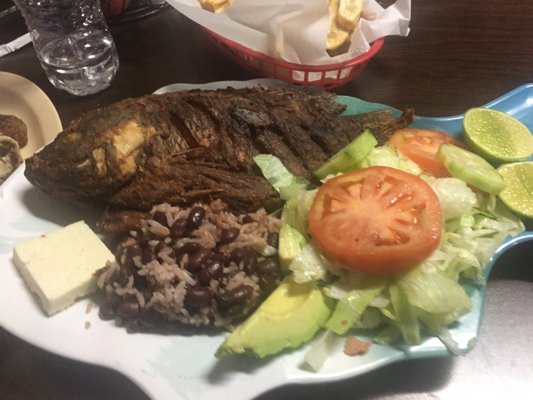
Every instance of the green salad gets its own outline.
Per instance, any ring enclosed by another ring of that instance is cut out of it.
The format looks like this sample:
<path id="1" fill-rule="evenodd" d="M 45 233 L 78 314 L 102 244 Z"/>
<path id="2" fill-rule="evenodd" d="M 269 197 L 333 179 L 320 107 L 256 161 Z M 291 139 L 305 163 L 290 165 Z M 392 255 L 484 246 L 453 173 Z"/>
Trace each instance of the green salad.
<path id="1" fill-rule="evenodd" d="M 415 129 L 405 129 L 395 133 L 387 145 L 379 146 L 368 130 L 316 171 L 318 185 L 292 175 L 275 156 L 267 155 L 256 156 L 256 164 L 286 202 L 281 212 L 282 223 L 278 252 L 285 279 L 266 301 L 228 337 L 217 353 L 218 357 L 230 354 L 250 353 L 263 358 L 287 349 L 298 347 L 322 332 L 306 354 L 306 362 L 317 371 L 328 355 L 328 342 L 331 337 L 369 332 L 374 343 L 418 345 L 427 337 L 438 336 L 452 352 L 456 349 L 447 328 L 472 309 L 472 302 L 464 286 L 485 284 L 483 268 L 500 245 L 509 237 L 524 231 L 524 223 L 499 199 L 498 194 L 505 186 L 496 169 L 455 139 L 438 131 Z"/>

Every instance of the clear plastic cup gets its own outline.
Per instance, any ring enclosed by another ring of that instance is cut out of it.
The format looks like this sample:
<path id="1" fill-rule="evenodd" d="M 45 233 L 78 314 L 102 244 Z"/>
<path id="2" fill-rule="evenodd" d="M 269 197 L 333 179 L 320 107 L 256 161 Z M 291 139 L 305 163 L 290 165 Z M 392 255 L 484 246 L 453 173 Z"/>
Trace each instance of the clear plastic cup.
<path id="1" fill-rule="evenodd" d="M 78 96 L 96 93 L 108 87 L 113 79 L 119 67 L 119 60 L 113 39 L 110 33 L 101 9 L 100 0 L 13 0 L 21 12 L 28 27 L 37 56 L 49 80 L 56 87 Z"/>

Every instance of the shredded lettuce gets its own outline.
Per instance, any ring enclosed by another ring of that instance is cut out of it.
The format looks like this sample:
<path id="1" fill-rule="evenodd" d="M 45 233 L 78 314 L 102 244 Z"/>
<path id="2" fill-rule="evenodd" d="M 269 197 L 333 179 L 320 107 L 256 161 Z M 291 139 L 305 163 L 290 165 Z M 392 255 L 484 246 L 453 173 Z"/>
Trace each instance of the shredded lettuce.
<path id="1" fill-rule="evenodd" d="M 305 190 L 310 183 L 304 178 L 293 175 L 283 164 L 280 159 L 275 156 L 268 154 L 260 154 L 253 157 L 256 164 L 260 169 L 263 175 L 275 189 L 279 192 L 282 199 L 287 200 L 297 195 L 301 191 Z"/>
<path id="2" fill-rule="evenodd" d="M 405 171 L 415 175 L 419 175 L 422 173 L 422 169 L 415 163 L 408 158 L 398 153 L 394 147 L 387 145 L 373 148 L 368 155 L 357 167 L 362 168 L 373 166 L 387 166 Z"/>
<path id="3" fill-rule="evenodd" d="M 463 215 L 447 220 L 445 224 L 445 231 L 439 248 L 426 262 L 445 272 L 450 278 L 458 280 L 461 276 L 468 279 L 477 279 L 480 283 L 484 283 L 483 269 L 499 246 L 509 237 L 517 235 L 525 230 L 524 223 L 493 195 L 483 193 L 478 196 L 479 205 Z"/>
<path id="4" fill-rule="evenodd" d="M 373 339 L 374 342 L 381 345 L 390 345 L 396 343 L 401 337 L 401 333 L 399 329 L 394 325 L 386 325 Z"/>
<path id="5" fill-rule="evenodd" d="M 431 256 L 413 269 L 392 278 L 370 277 L 361 272 L 349 270 L 326 258 L 309 237 L 307 226 L 307 214 L 317 190 L 305 190 L 308 182 L 292 176 L 274 156 L 258 156 L 256 161 L 267 178 L 280 193 L 284 190 L 289 194 L 282 215 L 282 220 L 306 238 L 307 244 L 288 266 L 296 281 L 301 283 L 312 281 L 325 286 L 324 293 L 337 301 L 336 308 L 326 324 L 326 332 L 311 348 L 306 356 L 306 362 L 315 370 L 319 369 L 331 348 L 332 333 L 344 334 L 351 329 L 370 329 L 379 331 L 374 337 L 374 343 L 391 344 L 399 340 L 411 345 L 419 344 L 427 334 L 439 337 L 452 352 L 458 349 L 447 327 L 472 309 L 472 303 L 462 284 L 465 280 L 484 285 L 485 276 L 483 269 L 498 247 L 510 236 L 514 236 L 525 230 L 523 222 L 493 195 L 473 191 L 463 182 L 455 178 L 435 178 L 423 175 L 419 166 L 396 152 L 395 148 L 385 145 L 374 149 L 357 167 L 381 165 L 397 168 L 420 176 L 430 184 L 438 195 L 443 213 L 444 229 L 440 246 Z"/>
<path id="6" fill-rule="evenodd" d="M 313 190 L 300 192 L 286 202 L 282 212 L 282 221 L 298 231 L 307 239 L 309 239 L 307 224 L 307 215 L 317 190 Z"/>
<path id="7" fill-rule="evenodd" d="M 421 321 L 431 334 L 435 335 L 444 327 L 459 319 L 463 315 L 470 311 L 472 307 L 471 301 L 464 289 L 457 281 L 448 277 L 440 271 L 425 264 L 423 264 L 411 270 L 406 273 L 397 281 L 397 285 L 402 292 L 406 302 L 403 306 L 411 308 L 410 313 L 415 316 L 419 323 Z M 420 341 L 410 342 L 406 336 L 405 338 L 408 344 L 416 344 Z"/>
<path id="8" fill-rule="evenodd" d="M 390 319 L 391 324 L 395 325 L 400 331 L 406 343 L 412 345 L 420 343 L 421 340 L 420 325 L 415 312 L 416 310 L 409 303 L 409 299 L 407 295 L 400 285 L 394 283 L 388 286 L 389 297 L 391 301 L 390 308 L 389 307 L 383 310 L 385 315 Z"/>
<path id="9" fill-rule="evenodd" d="M 328 271 L 328 264 L 332 263 L 317 249 L 309 242 L 294 259 L 289 266 L 289 268 L 293 273 L 295 282 L 302 283 L 324 279 Z"/>
<path id="10" fill-rule="evenodd" d="M 335 336 L 330 330 L 326 330 L 316 339 L 304 356 L 304 360 L 307 365 L 314 371 L 319 371 L 327 359 L 333 348 Z"/>
<path id="11" fill-rule="evenodd" d="M 468 186 L 466 183 L 456 178 L 441 178 L 425 177 L 426 181 L 432 186 L 438 197 L 441 207 L 443 217 L 445 220 L 456 217 L 471 211 L 473 207 L 477 206 L 478 202 L 476 195 Z"/>
<path id="12" fill-rule="evenodd" d="M 378 278 L 366 277 L 345 296 L 339 300 L 330 318 L 326 323 L 326 328 L 338 334 L 344 334 L 355 324 L 360 325 L 362 316 L 370 304 L 387 286 L 387 280 Z"/>

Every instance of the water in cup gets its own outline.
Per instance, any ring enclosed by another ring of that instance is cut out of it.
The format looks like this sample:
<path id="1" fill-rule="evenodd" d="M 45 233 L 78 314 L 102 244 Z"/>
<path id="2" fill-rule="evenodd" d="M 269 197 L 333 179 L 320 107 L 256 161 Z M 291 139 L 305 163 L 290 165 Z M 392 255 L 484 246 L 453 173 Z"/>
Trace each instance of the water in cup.
<path id="1" fill-rule="evenodd" d="M 99 0 L 15 0 L 21 10 L 28 26 L 37 55 L 48 78 L 53 85 L 76 95 L 85 95 L 98 92 L 108 87 L 117 72 L 119 64 L 118 57 L 112 37 L 109 31 L 101 10 Z"/>
<path id="2" fill-rule="evenodd" d="M 51 41 L 44 46 L 39 53 L 39 59 L 49 79 L 56 87 L 65 89 L 71 93 L 78 95 L 91 94 L 108 87 L 115 74 L 118 67 L 118 60 L 115 56 L 114 44 L 109 35 L 104 32 L 96 31 L 83 31 Z"/>

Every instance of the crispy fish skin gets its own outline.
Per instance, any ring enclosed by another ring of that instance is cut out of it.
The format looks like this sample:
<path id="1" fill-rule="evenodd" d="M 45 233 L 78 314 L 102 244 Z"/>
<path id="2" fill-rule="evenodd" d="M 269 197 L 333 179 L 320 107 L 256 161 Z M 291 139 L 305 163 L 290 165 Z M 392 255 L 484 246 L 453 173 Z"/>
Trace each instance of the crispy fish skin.
<path id="1" fill-rule="evenodd" d="M 257 87 L 247 89 L 197 90 L 127 99 L 101 109 L 89 111 L 73 122 L 51 143 L 27 160 L 25 174 L 29 181 L 54 197 L 82 205 L 108 209 L 112 212 L 125 210 L 148 211 L 153 205 L 163 202 L 186 206 L 196 202 L 220 198 L 236 211 L 248 211 L 264 206 L 280 205 L 279 195 L 262 176 L 253 162 L 253 157 L 261 152 L 277 155 L 294 174 L 311 178 L 313 171 L 368 127 L 382 142 L 396 129 L 407 126 L 413 119 L 411 111 L 396 120 L 388 110 L 351 117 L 339 116 L 345 107 L 335 102 L 335 95 L 322 91 L 310 92 L 289 88 L 264 89 Z"/>

